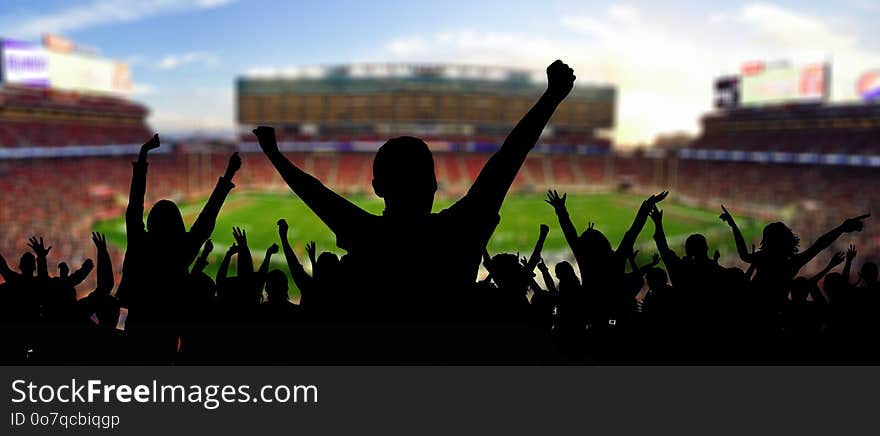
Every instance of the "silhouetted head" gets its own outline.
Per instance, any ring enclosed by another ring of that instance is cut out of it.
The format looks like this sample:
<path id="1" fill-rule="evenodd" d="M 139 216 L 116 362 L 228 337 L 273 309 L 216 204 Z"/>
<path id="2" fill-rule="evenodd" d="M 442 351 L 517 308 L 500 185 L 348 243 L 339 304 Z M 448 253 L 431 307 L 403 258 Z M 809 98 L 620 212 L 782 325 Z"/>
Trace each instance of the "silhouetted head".
<path id="1" fill-rule="evenodd" d="M 701 260 L 708 258 L 708 245 L 705 237 L 701 234 L 692 234 L 686 239 L 685 246 L 685 252 L 688 257 Z"/>
<path id="2" fill-rule="evenodd" d="M 409 215 L 425 215 L 430 213 L 433 203 L 434 195 L 437 189 L 437 184 L 432 153 L 425 142 L 415 137 L 403 136 L 391 139 L 379 148 L 375 157 L 373 165 L 373 179 L 372 183 L 375 193 L 385 200 L 386 212 Z"/>
<path id="3" fill-rule="evenodd" d="M 807 278 L 803 277 L 796 277 L 792 283 L 790 293 L 792 302 L 798 303 L 805 302 L 810 290 L 810 282 Z"/>
<path id="4" fill-rule="evenodd" d="M 69 273 L 69 267 L 66 262 L 60 262 L 58 266 L 59 272 L 59 277 L 64 278 L 68 277 Z"/>
<path id="5" fill-rule="evenodd" d="M 194 296 L 203 303 L 206 301 L 213 299 L 216 294 L 216 286 L 214 280 L 207 274 L 203 272 L 198 272 L 200 273 L 191 275 L 190 279 L 190 283 Z"/>
<path id="6" fill-rule="evenodd" d="M 148 215 L 147 220 L 147 230 L 152 237 L 167 241 L 182 241 L 186 231 L 181 213 L 179 209 L 175 203 L 169 200 L 160 200 L 153 206 Z"/>
<path id="7" fill-rule="evenodd" d="M 556 276 L 560 283 L 574 283 L 576 284 L 580 282 L 575 272 L 573 266 L 569 262 L 565 261 L 561 261 L 555 265 L 555 272 Z"/>
<path id="8" fill-rule="evenodd" d="M 646 274 L 646 280 L 650 289 L 654 290 L 659 289 L 665 287 L 668 281 L 667 273 L 663 269 L 659 268 L 651 268 Z"/>
<path id="9" fill-rule="evenodd" d="M 336 254 L 329 252 L 322 252 L 316 260 L 316 263 L 313 269 L 313 276 L 317 282 L 318 281 L 323 282 L 327 280 L 338 279 L 338 274 L 340 270 L 340 261 Z"/>
<path id="10" fill-rule="evenodd" d="M 588 263 L 591 263 L 605 259 L 612 254 L 613 251 L 610 243 L 603 233 L 593 228 L 589 228 L 580 235 L 577 242 Z"/>
<path id="11" fill-rule="evenodd" d="M 798 252 L 799 239 L 796 234 L 782 222 L 775 222 L 767 225 L 763 231 L 763 238 L 761 242 L 761 250 L 765 251 L 773 255 L 782 256 L 788 256 Z"/>
<path id="12" fill-rule="evenodd" d="M 863 280 L 867 285 L 872 286 L 876 285 L 878 281 L 878 265 L 873 262 L 865 262 L 862 267 L 860 273 Z"/>
<path id="13" fill-rule="evenodd" d="M 288 281 L 286 275 L 281 270 L 275 269 L 267 273 L 266 284 L 266 292 L 269 302 L 281 302 L 288 301 Z"/>
<path id="14" fill-rule="evenodd" d="M 493 280 L 500 289 L 525 292 L 528 288 L 529 282 L 532 276 L 525 269 L 521 264 L 517 255 L 506 253 L 502 253 L 494 256 L 491 261 L 492 273 Z"/>
<path id="15" fill-rule="evenodd" d="M 21 256 L 19 265 L 19 269 L 23 276 L 28 277 L 32 277 L 36 269 L 36 263 L 34 254 L 27 252 Z"/>
<path id="16" fill-rule="evenodd" d="M 845 292 L 848 286 L 847 282 L 843 275 L 837 272 L 833 272 L 826 275 L 824 281 L 824 289 L 826 294 L 832 299 Z"/>

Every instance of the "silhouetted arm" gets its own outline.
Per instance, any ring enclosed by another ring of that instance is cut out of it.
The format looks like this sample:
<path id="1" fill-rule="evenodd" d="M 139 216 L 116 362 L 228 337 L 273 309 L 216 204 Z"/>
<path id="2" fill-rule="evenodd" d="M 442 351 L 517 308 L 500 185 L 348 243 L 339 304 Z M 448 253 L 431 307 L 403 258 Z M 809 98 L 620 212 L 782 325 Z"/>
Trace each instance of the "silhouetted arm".
<path id="1" fill-rule="evenodd" d="M 852 263 L 857 254 L 857 251 L 854 244 L 851 244 L 849 248 L 846 253 L 846 259 L 844 267 L 841 273 L 846 283 L 850 285 L 850 275 Z"/>
<path id="2" fill-rule="evenodd" d="M 669 274 L 670 278 L 675 277 L 680 259 L 674 251 L 669 247 L 662 221 L 662 211 L 655 206 L 652 209 L 649 215 L 655 226 L 655 231 L 653 237 L 656 246 Z"/>
<path id="3" fill-rule="evenodd" d="M 30 237 L 28 245 L 34 253 L 36 257 L 37 277 L 41 279 L 47 279 L 49 278 L 47 262 L 47 256 L 53 246 L 45 247 L 44 242 L 42 237 L 38 239 L 35 237 Z"/>
<path id="4" fill-rule="evenodd" d="M 255 283 L 255 291 L 262 292 L 267 277 L 272 256 L 277 253 L 279 248 L 277 244 L 272 244 L 267 250 L 260 267 L 256 274 Z"/>
<path id="5" fill-rule="evenodd" d="M 214 247 L 212 242 L 209 238 L 204 244 L 204 248 L 200 256 L 196 260 L 191 270 L 190 274 L 195 275 L 203 272 L 205 267 L 209 264 L 208 257 L 213 250 Z"/>
<path id="6" fill-rule="evenodd" d="M 91 259 L 86 259 L 78 270 L 74 271 L 66 280 L 66 283 L 70 286 L 76 286 L 83 282 L 88 276 L 94 268 L 94 264 Z"/>
<path id="7" fill-rule="evenodd" d="M 282 244 L 282 248 L 291 277 L 297 287 L 300 291 L 303 301 L 307 301 L 313 287 L 313 278 L 305 271 L 303 267 L 291 246 L 288 239 L 288 225 L 285 219 L 281 219 L 277 222 L 279 229 L 279 234 Z M 314 262 L 312 266 L 314 269 Z"/>
<path id="8" fill-rule="evenodd" d="M 463 200 L 493 214 L 497 214 L 509 189 L 528 154 L 535 145 L 555 110 L 572 89 L 575 78 L 572 68 L 558 60 L 547 67 L 548 87 L 546 91 L 513 129 L 497 152 L 488 160 Z"/>
<path id="9" fill-rule="evenodd" d="M 216 279 L 216 283 L 218 284 L 226 279 L 228 274 L 228 269 L 231 261 L 231 257 L 239 251 L 237 245 L 233 244 L 227 251 L 218 269 Z"/>
<path id="10" fill-rule="evenodd" d="M 158 148 L 160 145 L 158 134 L 155 134 L 148 142 L 142 145 L 138 156 L 138 160 L 132 163 L 133 169 L 128 206 L 126 210 L 126 231 L 127 241 L 129 249 L 140 241 L 140 236 L 145 233 L 145 229 L 143 221 L 144 207 L 144 200 L 146 188 L 146 179 L 148 166 L 147 157 L 149 151 Z"/>
<path id="11" fill-rule="evenodd" d="M 238 277 L 249 277 L 254 273 L 252 256 L 249 248 L 245 231 L 237 227 L 233 227 L 233 235 L 238 247 L 238 254 L 237 271 Z"/>
<path id="12" fill-rule="evenodd" d="M 834 254 L 825 268 L 810 278 L 809 281 L 815 284 L 819 282 L 824 276 L 834 268 L 844 261 L 845 256 L 843 252 L 839 252 Z"/>
<path id="13" fill-rule="evenodd" d="M 736 224 L 732 216 L 722 204 L 722 209 L 723 213 L 718 217 L 723 221 L 727 223 L 730 227 L 734 236 L 737 251 L 742 261 L 750 264 L 755 262 L 756 258 L 754 254 L 749 252 L 746 242 L 740 230 Z"/>
<path id="14" fill-rule="evenodd" d="M 264 153 L 288 185 L 325 224 L 337 235 L 357 228 L 362 219 L 370 215 L 368 213 L 328 188 L 315 178 L 297 167 L 284 156 L 278 148 L 273 127 L 259 126 L 254 132 Z"/>
<path id="15" fill-rule="evenodd" d="M 567 197 L 567 192 L 560 197 L 556 190 L 548 190 L 548 199 L 544 200 L 553 207 L 556 214 L 565 239 L 577 260 L 579 254 L 577 251 L 579 246 L 577 242 L 578 238 L 577 231 L 571 220 L 565 204 Z"/>
<path id="16" fill-rule="evenodd" d="M 97 285 L 92 294 L 109 296 L 115 284 L 113 273 L 112 261 L 106 245 L 106 239 L 104 235 L 100 233 L 92 232 L 92 238 L 97 250 Z"/>
<path id="17" fill-rule="evenodd" d="M 550 273 L 548 268 L 542 259 L 538 264 L 537 267 L 541 273 L 548 291 L 552 295 L 557 295 L 558 293 L 554 280 Z"/>
<path id="18" fill-rule="evenodd" d="M 19 276 L 19 274 L 11 270 L 8 265 L 4 257 L 0 254 L 0 274 L 5 282 L 15 281 Z"/>
<path id="19" fill-rule="evenodd" d="M 837 239 L 843 234 L 857 231 L 861 231 L 864 225 L 864 220 L 871 216 L 867 214 L 845 220 L 842 224 L 823 235 L 818 239 L 808 248 L 796 256 L 800 266 L 804 265 L 814 258 L 818 253 L 827 248 Z"/>
<path id="20" fill-rule="evenodd" d="M 241 159 L 237 152 L 231 156 L 225 173 L 218 181 L 208 201 L 195 221 L 189 231 L 189 251 L 187 259 L 187 264 L 191 263 L 198 254 L 199 249 L 211 235 L 214 229 L 217 217 L 224 202 L 229 193 L 235 186 L 232 182 L 234 176 L 241 166 Z"/>
<path id="21" fill-rule="evenodd" d="M 660 202 L 668 196 L 668 191 L 664 191 L 658 194 L 653 195 L 646 199 L 641 205 L 631 226 L 624 235 L 616 251 L 617 253 L 628 257 L 632 253 L 633 247 L 637 238 L 644 226 L 652 209 L 656 207 L 656 204 Z"/>

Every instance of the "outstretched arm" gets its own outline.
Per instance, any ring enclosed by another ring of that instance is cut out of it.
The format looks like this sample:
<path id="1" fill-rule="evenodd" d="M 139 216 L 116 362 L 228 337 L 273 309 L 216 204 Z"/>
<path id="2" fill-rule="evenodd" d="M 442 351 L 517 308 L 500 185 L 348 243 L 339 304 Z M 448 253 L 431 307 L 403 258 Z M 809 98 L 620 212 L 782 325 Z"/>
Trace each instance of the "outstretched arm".
<path id="1" fill-rule="evenodd" d="M 638 236 L 645 224 L 652 209 L 656 207 L 656 204 L 665 199 L 668 195 L 668 190 L 648 197 L 642 204 L 630 228 L 625 234 L 617 248 L 617 253 L 622 254 L 628 257 L 632 253 L 633 247 Z"/>
<path id="2" fill-rule="evenodd" d="M 244 230 L 234 226 L 233 231 L 234 239 L 238 247 L 238 256 L 237 271 L 238 277 L 249 277 L 254 273 L 252 256 L 248 245 L 246 233 Z"/>
<path id="3" fill-rule="evenodd" d="M 90 259 L 86 259 L 78 270 L 74 271 L 67 279 L 67 284 L 71 286 L 76 286 L 83 282 L 88 276 L 94 268 L 94 262 Z"/>
<path id="4" fill-rule="evenodd" d="M 336 234 L 344 233 L 358 225 L 360 219 L 369 215 L 368 213 L 328 188 L 315 178 L 302 170 L 287 159 L 278 149 L 274 129 L 270 127 L 261 126 L 253 130 L 264 153 L 288 185 L 325 224 Z"/>
<path id="5" fill-rule="evenodd" d="M 577 244 L 578 236 L 577 231 L 572 222 L 566 207 L 565 202 L 567 198 L 567 192 L 560 197 L 556 190 L 548 190 L 548 199 L 544 200 L 553 207 L 556 214 L 565 239 L 576 259 L 578 258 L 578 251 L 579 245 Z"/>
<path id="6" fill-rule="evenodd" d="M 808 248 L 796 256 L 801 266 L 804 265 L 814 258 L 818 253 L 827 248 L 838 238 L 843 234 L 862 230 L 864 226 L 864 220 L 870 217 L 870 213 L 856 217 L 847 219 L 842 224 L 823 235 L 818 239 Z"/>
<path id="7" fill-rule="evenodd" d="M 494 214 L 497 214 L 508 191 L 525 159 L 538 140 L 546 125 L 556 109 L 572 89 L 575 78 L 572 69 L 558 59 L 547 68 L 548 88 L 535 104 L 513 129 L 500 148 L 487 162 L 463 200 Z"/>
<path id="8" fill-rule="evenodd" d="M 41 279 L 47 279 L 49 278 L 47 262 L 47 256 L 53 246 L 45 247 L 42 236 L 39 240 L 35 237 L 30 237 L 28 245 L 34 253 L 36 257 L 37 271 L 37 277 Z"/>
<path id="9" fill-rule="evenodd" d="M 273 243 L 267 250 L 260 267 L 257 273 L 254 282 L 256 292 L 262 292 L 269 270 L 271 259 L 273 255 L 278 253 L 279 248 L 278 245 Z"/>
<path id="10" fill-rule="evenodd" d="M 846 259 L 844 267 L 841 273 L 843 277 L 847 284 L 850 284 L 850 275 L 852 263 L 857 254 L 857 251 L 854 244 L 851 244 L 849 248 L 846 253 Z"/>
<path id="11" fill-rule="evenodd" d="M 749 251 L 742 233 L 736 224 L 732 216 L 726 208 L 722 205 L 722 209 L 723 213 L 718 217 L 729 225 L 733 233 L 738 253 L 742 261 L 750 264 L 755 262 L 755 257 L 754 253 L 750 253 Z"/>
<path id="12" fill-rule="evenodd" d="M 217 217 L 224 202 L 229 193 L 234 187 L 232 181 L 235 174 L 241 167 L 241 159 L 237 152 L 231 156 L 225 173 L 218 181 L 208 201 L 189 231 L 188 242 L 189 242 L 187 264 L 191 263 L 193 259 L 197 256 L 200 248 L 211 235 L 214 229 Z"/>
<path id="13" fill-rule="evenodd" d="M 554 296 L 558 293 L 554 280 L 550 273 L 548 268 L 542 258 L 537 267 L 541 273 L 546 286 L 549 293 Z"/>
<path id="14" fill-rule="evenodd" d="M 306 272 L 292 248 L 288 239 L 288 225 L 285 219 L 281 219 L 277 222 L 279 229 L 279 235 L 281 240 L 283 253 L 292 279 L 302 295 L 303 301 L 307 301 L 313 287 L 313 278 Z M 311 266 L 314 268 L 314 261 Z"/>
<path id="15" fill-rule="evenodd" d="M 843 252 L 839 252 L 834 254 L 825 268 L 813 276 L 809 280 L 813 283 L 817 283 L 829 272 L 834 268 L 843 262 L 845 256 Z"/>
<path id="16" fill-rule="evenodd" d="M 227 251 L 218 269 L 216 279 L 216 283 L 219 285 L 222 281 L 226 280 L 228 273 L 228 269 L 231 261 L 231 257 L 239 251 L 237 245 L 233 244 Z"/>
<path id="17" fill-rule="evenodd" d="M 201 254 L 197 259 L 190 272 L 193 275 L 195 275 L 203 272 L 205 267 L 209 264 L 208 257 L 213 250 L 214 247 L 212 242 L 209 238 L 204 244 L 204 248 Z"/>
<path id="18" fill-rule="evenodd" d="M 7 282 L 13 281 L 18 278 L 19 275 L 13 271 L 9 267 L 4 257 L 0 253 L 0 276 Z"/>
<path id="19" fill-rule="evenodd" d="M 113 274 L 112 262 L 107 248 L 105 235 L 93 231 L 92 238 L 97 250 L 97 286 L 92 294 L 108 296 L 110 294 L 115 284 L 115 280 Z"/>
<path id="20" fill-rule="evenodd" d="M 128 206 L 126 210 L 126 228 L 127 242 L 129 247 L 141 238 L 138 237 L 145 232 L 143 220 L 147 170 L 148 166 L 147 157 L 149 151 L 160 147 L 159 134 L 155 134 L 148 142 L 142 145 L 138 156 L 138 160 L 132 163 L 133 169 Z"/>

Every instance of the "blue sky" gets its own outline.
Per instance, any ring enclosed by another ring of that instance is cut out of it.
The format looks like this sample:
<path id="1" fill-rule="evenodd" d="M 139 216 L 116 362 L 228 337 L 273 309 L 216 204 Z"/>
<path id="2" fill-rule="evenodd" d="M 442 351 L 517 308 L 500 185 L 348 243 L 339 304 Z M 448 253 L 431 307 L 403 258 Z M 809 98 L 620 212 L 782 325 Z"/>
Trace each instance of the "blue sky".
<path id="1" fill-rule="evenodd" d="M 622 145 L 651 140 L 656 133 L 697 130 L 699 115 L 710 109 L 712 77 L 736 70 L 742 61 L 757 59 L 789 59 L 796 63 L 832 59 L 834 66 L 833 100 L 855 99 L 853 80 L 863 71 L 880 67 L 880 31 L 876 25 L 880 1 L 859 0 L 779 2 L 686 1 L 682 2 L 494 1 L 387 1 L 151 0 L 5 1 L 0 17 L 0 36 L 37 41 L 42 32 L 54 32 L 99 49 L 102 55 L 131 63 L 135 88 L 133 98 L 148 105 L 153 111 L 149 121 L 157 131 L 171 133 L 234 131 L 233 83 L 237 76 L 248 73 L 275 71 L 295 66 L 370 61 L 419 61 L 494 64 L 539 70 L 556 57 L 573 65 L 581 82 L 615 83 L 620 89 L 616 137 Z"/>

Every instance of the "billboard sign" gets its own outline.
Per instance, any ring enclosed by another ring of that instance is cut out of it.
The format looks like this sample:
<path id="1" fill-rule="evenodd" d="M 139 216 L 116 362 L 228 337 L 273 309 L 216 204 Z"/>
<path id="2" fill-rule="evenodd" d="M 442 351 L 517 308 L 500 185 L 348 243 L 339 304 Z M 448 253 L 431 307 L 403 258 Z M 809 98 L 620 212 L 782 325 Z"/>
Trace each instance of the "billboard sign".
<path id="1" fill-rule="evenodd" d="M 123 63 L 76 53 L 68 53 L 48 51 L 49 81 L 52 88 L 87 93 L 99 93 L 126 96 L 131 92 L 131 75 L 128 66 Z"/>
<path id="2" fill-rule="evenodd" d="M 829 76 L 829 66 L 824 63 L 815 64 L 799 67 L 794 67 L 787 64 L 781 63 L 776 65 L 766 65 L 762 68 L 743 69 L 741 88 L 741 101 L 743 105 L 753 105 L 810 102 L 826 100 Z"/>
<path id="3" fill-rule="evenodd" d="M 738 107 L 740 102 L 740 81 L 738 76 L 726 76 L 717 79 L 715 82 L 715 98 L 714 107 L 718 109 L 732 109 Z"/>
<path id="4" fill-rule="evenodd" d="M 869 101 L 880 100 L 880 69 L 866 72 L 857 81 L 857 93 L 862 96 L 862 98 Z"/>
<path id="5" fill-rule="evenodd" d="M 3 84 L 38 87 L 45 87 L 49 85 L 49 74 L 48 57 L 46 51 L 41 47 L 30 43 L 11 40 L 3 40 L 0 44 L 0 48 L 2 59 L 1 71 Z"/>

